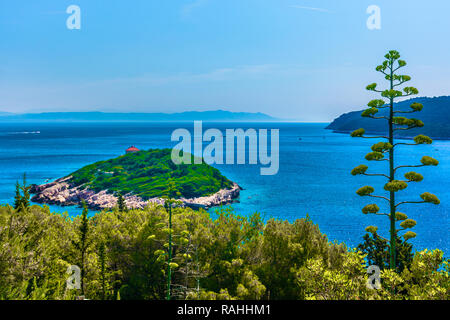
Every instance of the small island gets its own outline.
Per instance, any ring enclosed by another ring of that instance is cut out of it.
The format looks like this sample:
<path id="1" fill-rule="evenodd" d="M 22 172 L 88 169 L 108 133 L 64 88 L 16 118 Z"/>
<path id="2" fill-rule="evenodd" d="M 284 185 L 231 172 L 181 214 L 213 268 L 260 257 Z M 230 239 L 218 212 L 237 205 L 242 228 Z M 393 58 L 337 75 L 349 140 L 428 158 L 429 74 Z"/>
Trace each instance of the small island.
<path id="1" fill-rule="evenodd" d="M 194 208 L 207 208 L 231 203 L 239 196 L 241 187 L 223 176 L 219 170 L 207 164 L 174 164 L 171 159 L 171 149 L 151 149 L 147 151 L 141 151 L 135 148 L 134 152 L 128 152 L 124 155 L 113 159 L 97 162 L 86 166 L 66 176 L 49 183 L 31 186 L 31 191 L 34 195 L 32 201 L 39 203 L 53 204 L 63 206 L 81 205 L 84 200 L 88 207 L 95 210 L 111 209 L 117 205 L 118 194 L 122 194 L 128 208 L 142 208 L 151 203 L 164 204 L 164 197 L 170 180 L 179 193 L 178 199 L 186 206 Z"/>

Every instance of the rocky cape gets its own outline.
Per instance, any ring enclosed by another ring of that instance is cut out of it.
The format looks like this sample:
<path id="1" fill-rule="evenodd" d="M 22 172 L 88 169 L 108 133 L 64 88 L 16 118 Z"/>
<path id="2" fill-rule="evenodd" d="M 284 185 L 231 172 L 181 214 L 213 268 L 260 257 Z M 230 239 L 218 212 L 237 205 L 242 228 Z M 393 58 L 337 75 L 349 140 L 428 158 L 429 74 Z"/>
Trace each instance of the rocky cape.
<path id="1" fill-rule="evenodd" d="M 440 97 L 423 97 L 406 100 L 395 104 L 395 110 L 410 110 L 411 103 L 416 102 L 423 104 L 424 108 L 421 112 L 410 114 L 410 118 L 416 118 L 422 120 L 426 125 L 422 128 L 417 128 L 410 130 L 403 130 L 396 133 L 396 138 L 410 139 L 420 134 L 424 134 L 435 140 L 450 140 L 450 114 L 449 110 L 450 106 L 450 96 L 442 96 Z M 374 119 L 361 117 L 362 110 L 343 114 L 325 128 L 330 129 L 337 133 L 349 133 L 360 128 L 364 128 L 367 134 L 387 134 L 388 128 L 386 121 L 382 119 Z M 378 116 L 387 116 L 388 109 L 380 109 Z"/>
<path id="2" fill-rule="evenodd" d="M 111 209 L 117 205 L 117 197 L 106 190 L 96 192 L 82 185 L 76 186 L 70 183 L 71 176 L 58 179 L 50 183 L 39 185 L 32 185 L 30 191 L 33 195 L 32 200 L 33 202 L 64 206 L 81 205 L 82 201 L 85 201 L 89 209 L 96 210 Z M 188 199 L 184 198 L 176 199 L 182 202 L 184 206 L 196 209 L 202 208 L 207 209 L 211 207 L 229 204 L 236 201 L 240 194 L 241 187 L 234 182 L 230 189 L 223 189 L 211 195 L 202 197 Z M 123 196 L 128 208 L 141 209 L 152 203 L 160 204 L 164 204 L 165 199 L 156 197 L 147 200 L 132 194 L 127 194 Z"/>

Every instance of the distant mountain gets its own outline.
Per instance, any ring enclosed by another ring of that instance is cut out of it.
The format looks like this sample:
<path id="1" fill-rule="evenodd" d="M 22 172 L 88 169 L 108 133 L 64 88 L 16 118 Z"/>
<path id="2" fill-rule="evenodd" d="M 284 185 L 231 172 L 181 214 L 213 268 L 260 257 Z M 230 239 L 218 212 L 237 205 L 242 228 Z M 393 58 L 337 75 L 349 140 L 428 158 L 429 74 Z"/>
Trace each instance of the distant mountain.
<path id="1" fill-rule="evenodd" d="M 195 120 L 210 121 L 276 121 L 277 119 L 262 113 L 231 112 L 229 111 L 218 110 L 216 111 L 201 111 L 203 112 L 194 111 L 175 113 L 117 113 L 95 112 L 53 112 L 39 113 L 17 114 L 8 114 L 4 115 L 0 114 L 0 121 L 191 121 Z"/>
<path id="2" fill-rule="evenodd" d="M 420 134 L 424 134 L 429 136 L 434 139 L 440 139 L 445 140 L 450 139 L 450 96 L 443 96 L 431 98 L 424 97 L 406 100 L 395 104 L 395 110 L 410 110 L 410 106 L 412 102 L 422 103 L 424 107 L 422 111 L 417 113 L 405 114 L 406 117 L 419 119 L 424 122 L 425 126 L 421 128 L 417 128 L 410 130 L 400 131 L 397 136 L 400 137 L 410 138 Z M 382 134 L 387 133 L 388 128 L 385 120 L 381 119 L 373 119 L 361 117 L 361 111 L 347 113 L 342 115 L 333 121 L 327 128 L 336 132 L 347 133 L 360 128 L 364 128 L 368 134 Z M 381 109 L 377 115 L 386 115 L 388 109 Z"/>

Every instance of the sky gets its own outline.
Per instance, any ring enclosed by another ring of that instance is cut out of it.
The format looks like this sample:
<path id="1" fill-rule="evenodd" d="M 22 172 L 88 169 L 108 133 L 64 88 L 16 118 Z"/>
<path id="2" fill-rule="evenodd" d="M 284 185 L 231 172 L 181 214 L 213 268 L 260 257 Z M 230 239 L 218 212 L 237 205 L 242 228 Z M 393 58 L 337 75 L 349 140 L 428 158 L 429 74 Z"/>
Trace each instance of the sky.
<path id="1" fill-rule="evenodd" d="M 450 95 L 450 18 L 450 1 L 446 0 L 339 0 L 132 0 L 57 0 L 0 0 L 0 111 L 17 113 L 58 111 L 171 112 L 213 110 L 219 109 L 243 112 L 261 112 L 284 119 L 302 121 L 330 121 L 342 113 L 360 109 L 375 96 L 364 89 L 368 83 L 384 81 L 374 70 L 388 50 L 397 49 L 408 63 L 405 73 L 413 77 L 411 84 L 418 88 L 421 96 Z M 78 5 L 81 11 L 81 29 L 67 29 L 66 21 L 70 16 L 65 10 L 71 5 Z M 366 11 L 371 4 L 380 7 L 381 29 L 369 30 L 366 23 L 370 15 Z"/>

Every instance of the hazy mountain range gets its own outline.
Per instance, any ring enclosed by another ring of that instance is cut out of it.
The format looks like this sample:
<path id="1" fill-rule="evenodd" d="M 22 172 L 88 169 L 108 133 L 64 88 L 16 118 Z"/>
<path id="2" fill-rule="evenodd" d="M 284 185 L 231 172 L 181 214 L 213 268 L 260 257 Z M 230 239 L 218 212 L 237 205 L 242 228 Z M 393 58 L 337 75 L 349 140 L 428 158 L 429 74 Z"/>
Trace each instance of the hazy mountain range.
<path id="1" fill-rule="evenodd" d="M 265 114 L 259 113 L 234 112 L 219 110 L 214 111 L 194 111 L 175 113 L 115 113 L 99 112 L 95 111 L 91 112 L 53 112 L 37 113 L 15 114 L 0 112 L 0 121 L 52 121 L 171 121 L 193 121 L 195 120 L 210 121 L 275 121 L 280 120 Z"/>
<path id="2" fill-rule="evenodd" d="M 399 114 L 403 116 L 410 118 L 416 118 L 422 120 L 425 125 L 424 127 L 398 132 L 398 137 L 413 137 L 419 134 L 424 134 L 436 139 L 450 139 L 450 96 L 430 97 L 414 98 L 400 102 L 395 105 L 395 110 L 399 110 L 406 111 L 410 110 L 411 103 L 415 102 L 422 103 L 424 107 L 421 112 L 406 114 Z M 383 134 L 387 132 L 388 128 L 386 120 L 382 119 L 374 119 L 361 117 L 362 110 L 343 114 L 332 122 L 327 128 L 339 132 L 346 133 L 363 127 L 368 134 Z M 383 115 L 387 115 L 388 108 L 380 110 L 377 116 Z"/>

